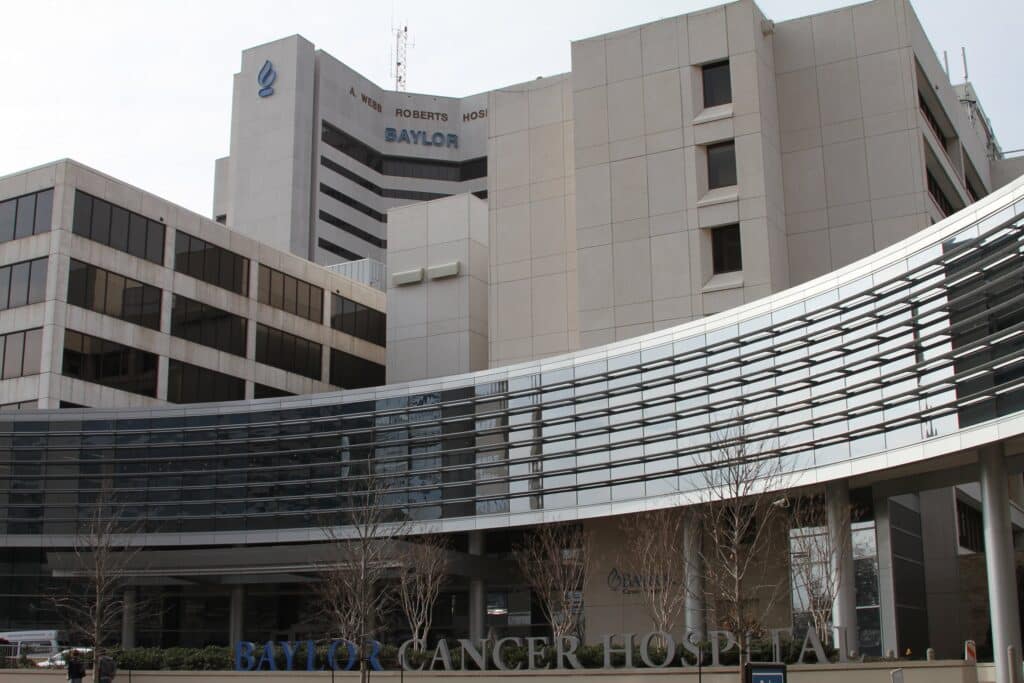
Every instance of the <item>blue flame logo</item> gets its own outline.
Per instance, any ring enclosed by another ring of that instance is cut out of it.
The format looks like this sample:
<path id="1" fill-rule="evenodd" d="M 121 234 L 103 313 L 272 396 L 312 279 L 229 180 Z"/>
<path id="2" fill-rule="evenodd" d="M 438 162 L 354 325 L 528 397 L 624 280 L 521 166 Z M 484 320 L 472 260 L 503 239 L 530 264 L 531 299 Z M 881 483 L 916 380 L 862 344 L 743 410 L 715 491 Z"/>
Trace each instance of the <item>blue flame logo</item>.
<path id="1" fill-rule="evenodd" d="M 260 88 L 257 94 L 261 97 L 268 97 L 274 93 L 273 85 L 277 78 L 277 74 L 270 60 L 266 60 L 259 73 L 257 79 L 258 84 Z"/>

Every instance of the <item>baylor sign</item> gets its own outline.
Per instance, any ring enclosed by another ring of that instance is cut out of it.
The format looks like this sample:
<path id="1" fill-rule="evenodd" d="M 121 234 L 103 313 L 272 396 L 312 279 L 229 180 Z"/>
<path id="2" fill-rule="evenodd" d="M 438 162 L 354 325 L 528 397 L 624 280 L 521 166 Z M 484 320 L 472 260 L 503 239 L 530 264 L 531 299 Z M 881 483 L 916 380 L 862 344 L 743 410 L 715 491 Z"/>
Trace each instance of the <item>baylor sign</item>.
<path id="1" fill-rule="evenodd" d="M 550 663 L 541 661 L 546 648 L 554 647 L 554 667 L 558 669 L 584 669 L 576 654 L 581 642 L 576 636 L 564 636 L 553 640 L 547 637 L 503 637 L 495 641 L 462 639 L 457 640 L 462 670 L 466 670 L 470 661 L 479 670 L 535 670 L 550 668 Z M 691 666 L 685 658 L 677 655 L 675 638 L 667 632 L 650 632 L 643 634 L 610 634 L 603 637 L 604 654 L 603 669 L 614 668 L 611 660 L 614 655 L 624 656 L 624 668 L 633 668 L 641 663 L 634 661 L 634 645 L 644 666 L 650 668 L 665 668 L 673 666 Z M 315 671 L 316 641 L 268 641 L 261 645 L 248 641 L 237 642 L 235 650 L 235 670 L 242 671 L 277 670 L 277 652 L 284 654 L 285 670 Z M 407 640 L 398 649 L 398 662 L 405 671 L 426 670 L 453 670 L 451 649 L 446 641 L 440 640 L 417 667 L 410 662 L 410 651 L 426 649 L 422 641 Z M 358 667 L 358 645 L 349 640 L 337 639 L 330 642 L 327 652 L 327 668 L 335 670 L 351 670 Z M 720 655 L 736 648 L 737 643 L 733 634 L 727 631 L 710 631 L 712 666 L 720 665 Z M 808 629 L 800 652 L 799 663 L 803 663 L 806 654 L 813 653 L 817 663 L 827 663 L 823 647 L 814 629 Z M 528 656 L 513 667 L 505 661 L 504 650 L 505 646 L 526 647 Z M 365 657 L 373 670 L 383 670 L 379 658 L 381 644 L 374 640 L 368 642 L 369 650 Z M 791 628 L 770 630 L 774 661 L 780 660 L 782 634 L 791 635 Z M 699 647 L 687 638 L 680 642 L 684 648 L 696 658 L 700 652 Z M 836 627 L 837 642 L 846 643 L 846 627 Z M 840 662 L 847 662 L 848 647 L 839 647 Z M 339 650 L 343 644 L 345 655 L 339 660 Z"/>

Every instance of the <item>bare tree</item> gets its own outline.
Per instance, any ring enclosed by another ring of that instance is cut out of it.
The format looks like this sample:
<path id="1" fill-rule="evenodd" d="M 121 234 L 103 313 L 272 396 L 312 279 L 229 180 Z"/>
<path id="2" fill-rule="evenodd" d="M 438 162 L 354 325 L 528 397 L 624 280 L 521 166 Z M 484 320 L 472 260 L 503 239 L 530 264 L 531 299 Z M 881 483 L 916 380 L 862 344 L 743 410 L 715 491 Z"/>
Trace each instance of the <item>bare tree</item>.
<path id="1" fill-rule="evenodd" d="M 412 541 L 403 549 L 403 560 L 399 585 L 400 604 L 408 622 L 413 639 L 420 643 L 417 649 L 426 648 L 433 617 L 433 610 L 441 588 L 446 578 L 449 563 L 447 538 L 439 535 L 426 535 Z"/>
<path id="2" fill-rule="evenodd" d="M 551 625 L 553 635 L 556 640 L 562 636 L 575 635 L 582 637 L 582 592 L 591 564 L 591 545 L 587 534 L 579 524 L 550 524 L 537 527 L 528 535 L 524 543 L 515 549 L 514 555 L 521 573 L 538 598 L 543 612 Z"/>
<path id="3" fill-rule="evenodd" d="M 624 564 L 636 578 L 633 588 L 637 590 L 648 612 L 656 631 L 669 632 L 674 628 L 685 607 L 687 594 L 685 584 L 685 557 L 683 543 L 684 511 L 679 508 L 669 508 L 624 517 L 621 525 L 626 541 Z"/>
<path id="4" fill-rule="evenodd" d="M 321 529 L 330 544 L 330 558 L 318 566 L 320 581 L 317 585 L 318 609 L 335 636 L 349 640 L 361 646 L 381 630 L 385 616 L 396 602 L 395 572 L 398 566 L 392 541 L 406 533 L 407 518 L 389 505 L 397 487 L 393 480 L 375 474 L 372 470 L 372 462 L 364 461 L 354 466 L 353 490 L 343 498 L 349 504 L 343 513 L 321 518 Z"/>
<path id="5" fill-rule="evenodd" d="M 853 553 L 848 534 L 830 534 L 828 513 L 824 500 L 819 496 L 795 498 L 792 510 L 792 528 L 790 532 L 790 557 L 793 592 L 798 599 L 801 611 L 806 612 L 822 643 L 829 643 L 832 639 L 831 627 L 834 605 L 840 591 L 842 573 L 839 569 Z M 840 518 L 832 521 L 843 529 L 850 526 L 850 509 L 840 511 Z"/>
<path id="6" fill-rule="evenodd" d="M 69 569 L 54 573 L 68 576 L 61 589 L 51 595 L 51 601 L 64 619 L 70 632 L 93 650 L 94 662 L 100 657 L 109 637 L 119 629 L 126 608 L 125 591 L 128 586 L 129 568 L 142 547 L 130 545 L 129 538 L 140 530 L 140 522 L 128 518 L 123 507 L 116 504 L 109 486 L 104 485 L 98 493 L 90 514 L 80 525 L 74 541 L 72 565 Z"/>
<path id="7" fill-rule="evenodd" d="M 743 657 L 749 650 L 750 639 L 764 635 L 766 619 L 784 592 L 786 577 L 771 560 L 779 555 L 774 545 L 783 532 L 785 518 L 782 508 L 788 504 L 785 492 L 789 478 L 774 443 L 750 441 L 743 418 L 740 413 L 734 420 L 737 425 L 716 434 L 709 451 L 697 458 L 702 468 L 705 502 L 701 507 L 702 523 L 707 540 L 699 550 L 704 569 L 704 589 L 720 627 L 734 633 L 739 648 L 741 678 Z"/>

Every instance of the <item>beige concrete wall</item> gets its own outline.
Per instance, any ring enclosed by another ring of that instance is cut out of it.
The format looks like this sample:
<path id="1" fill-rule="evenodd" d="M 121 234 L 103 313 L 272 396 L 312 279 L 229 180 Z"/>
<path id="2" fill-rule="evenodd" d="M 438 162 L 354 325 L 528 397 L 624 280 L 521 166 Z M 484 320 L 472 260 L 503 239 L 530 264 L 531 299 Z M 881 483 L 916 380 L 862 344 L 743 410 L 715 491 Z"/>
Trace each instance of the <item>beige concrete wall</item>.
<path id="1" fill-rule="evenodd" d="M 581 348 L 585 348 L 671 326 L 751 301 L 786 285 L 785 245 L 781 225 L 783 202 L 775 100 L 772 36 L 762 30 L 762 16 L 751 1 L 734 3 L 573 43 L 573 84 Z M 743 271 L 714 276 L 712 269 L 710 228 L 737 223 L 741 226 Z M 734 139 L 737 159 L 737 186 L 708 191 L 706 175 L 706 145 Z M 733 103 L 704 110 L 700 65 L 727 58 L 730 62 Z"/>
<path id="2" fill-rule="evenodd" d="M 973 129 L 909 2 L 902 0 L 877 0 L 780 23 L 775 26 L 775 59 L 782 152 L 790 283 L 797 284 L 841 267 L 899 241 L 944 217 L 927 192 L 926 163 L 933 167 L 937 178 L 949 178 L 948 197 L 955 203 L 970 204 L 964 181 L 965 157 L 971 161 L 985 184 L 991 180 L 985 148 Z M 945 114 L 956 135 L 951 143 L 937 139 L 919 108 L 918 91 L 929 93 L 932 109 Z"/>
<path id="3" fill-rule="evenodd" d="M 671 668 L 664 670 L 605 670 L 514 672 L 406 672 L 404 678 L 400 672 L 374 672 L 371 679 L 383 681 L 437 681 L 460 680 L 468 682 L 494 683 L 526 680 L 530 683 L 583 683 L 596 680 L 606 683 L 654 683 L 683 680 L 697 682 L 699 673 L 694 669 Z M 201 681 L 205 683 L 240 683 L 244 681 L 273 681 L 277 683 L 308 683 L 333 679 L 330 672 L 159 672 L 132 672 L 131 683 L 183 683 L 187 681 Z M 895 663 L 853 665 L 794 666 L 789 668 L 788 676 L 790 683 L 889 683 L 891 669 L 896 668 Z M 910 662 L 898 664 L 904 671 L 905 683 L 979 683 L 979 678 L 975 668 L 960 662 Z M 40 671 L 0 670 L 0 683 L 55 683 L 66 679 L 63 671 L 44 672 Z M 737 677 L 736 668 L 704 668 L 701 679 L 707 683 L 735 683 Z M 357 672 L 335 672 L 333 680 L 354 682 L 360 678 Z M 128 672 L 119 672 L 117 679 L 120 683 L 128 680 Z"/>
<path id="4" fill-rule="evenodd" d="M 471 194 L 462 194 L 388 210 L 388 262 L 387 381 L 391 383 L 446 376 L 487 368 L 487 338 L 488 232 L 486 203 Z M 394 274 L 423 269 L 422 281 L 397 286 L 391 281 Z M 457 275 L 433 278 L 430 268 L 458 263 Z"/>
<path id="5" fill-rule="evenodd" d="M 639 594 L 617 589 L 609 578 L 612 571 L 629 572 L 629 550 L 626 537 L 617 518 L 605 518 L 586 522 L 584 526 L 593 542 L 592 570 L 584 587 L 584 605 L 586 620 L 586 643 L 599 643 L 602 634 L 621 633 L 645 633 L 653 630 L 652 622 Z M 682 617 L 679 623 L 674 631 L 682 631 Z"/>
<path id="6" fill-rule="evenodd" d="M 991 161 L 991 167 L 993 183 L 994 188 L 1002 187 L 1024 174 L 1024 156 L 1020 156 L 1011 158 Z"/>
<path id="7" fill-rule="evenodd" d="M 305 257 L 310 257 L 310 188 L 313 158 L 311 144 L 314 121 L 315 58 L 313 44 L 300 36 L 295 35 L 243 51 L 240 71 L 234 77 L 230 149 L 227 175 L 226 198 L 220 201 L 228 214 L 228 224 L 267 245 Z M 278 75 L 272 97 L 258 98 L 257 75 L 267 60 L 271 60 Z"/>
<path id="8" fill-rule="evenodd" d="M 495 91 L 489 97 L 488 189 L 490 242 L 489 331 L 489 363 L 491 367 L 563 353 L 578 348 L 576 245 L 573 102 L 570 77 L 565 75 L 536 80 Z"/>
<path id="9" fill-rule="evenodd" d="M 862 258 L 928 225 L 925 207 L 925 179 L 913 73 L 913 57 L 899 0 L 877 1 L 776 24 L 776 72 L 781 130 L 791 284 L 797 284 Z"/>
<path id="10" fill-rule="evenodd" d="M 636 573 L 635 563 L 631 557 L 629 544 L 621 525 L 622 518 L 601 518 L 584 522 L 584 527 L 592 540 L 592 568 L 584 589 L 586 643 L 600 643 L 602 635 L 614 633 L 645 633 L 653 630 L 653 623 L 639 593 L 621 590 L 610 577 L 611 572 Z M 774 559 L 760 564 L 745 577 L 753 610 L 763 605 L 765 624 L 768 628 L 785 628 L 792 625 L 788 552 L 773 553 Z M 788 533 L 783 525 L 777 525 L 766 547 L 788 549 Z M 708 600 L 706 621 L 708 628 L 715 628 L 716 621 L 712 601 Z M 681 636 L 684 630 L 684 618 L 681 613 L 671 632 Z M 707 548 L 710 541 L 705 538 L 703 547 Z"/>

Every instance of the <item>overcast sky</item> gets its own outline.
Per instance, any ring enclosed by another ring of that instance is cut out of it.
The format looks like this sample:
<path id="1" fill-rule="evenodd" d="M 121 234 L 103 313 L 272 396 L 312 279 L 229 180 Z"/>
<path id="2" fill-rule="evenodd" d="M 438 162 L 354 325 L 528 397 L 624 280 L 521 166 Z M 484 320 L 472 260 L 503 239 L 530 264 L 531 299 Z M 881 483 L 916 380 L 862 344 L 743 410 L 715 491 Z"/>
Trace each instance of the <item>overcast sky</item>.
<path id="1" fill-rule="evenodd" d="M 390 87 L 391 24 L 407 22 L 414 44 L 409 51 L 408 90 L 459 97 L 570 70 L 570 41 L 718 4 L 712 0 L 518 0 L 514 2 L 379 0 L 251 0 L 5 1 L 0 29 L 0 176 L 68 156 L 205 215 L 211 212 L 214 158 L 228 154 L 232 79 L 243 49 L 297 32 L 383 87 Z M 916 9 L 938 55 L 948 49 L 955 82 L 961 77 L 960 46 L 967 47 L 970 76 L 1004 149 L 1024 148 L 1024 90 L 1022 86 L 1024 17 L 1021 0 L 915 0 Z M 767 17 L 779 21 L 851 4 L 841 0 L 757 0 Z"/>

